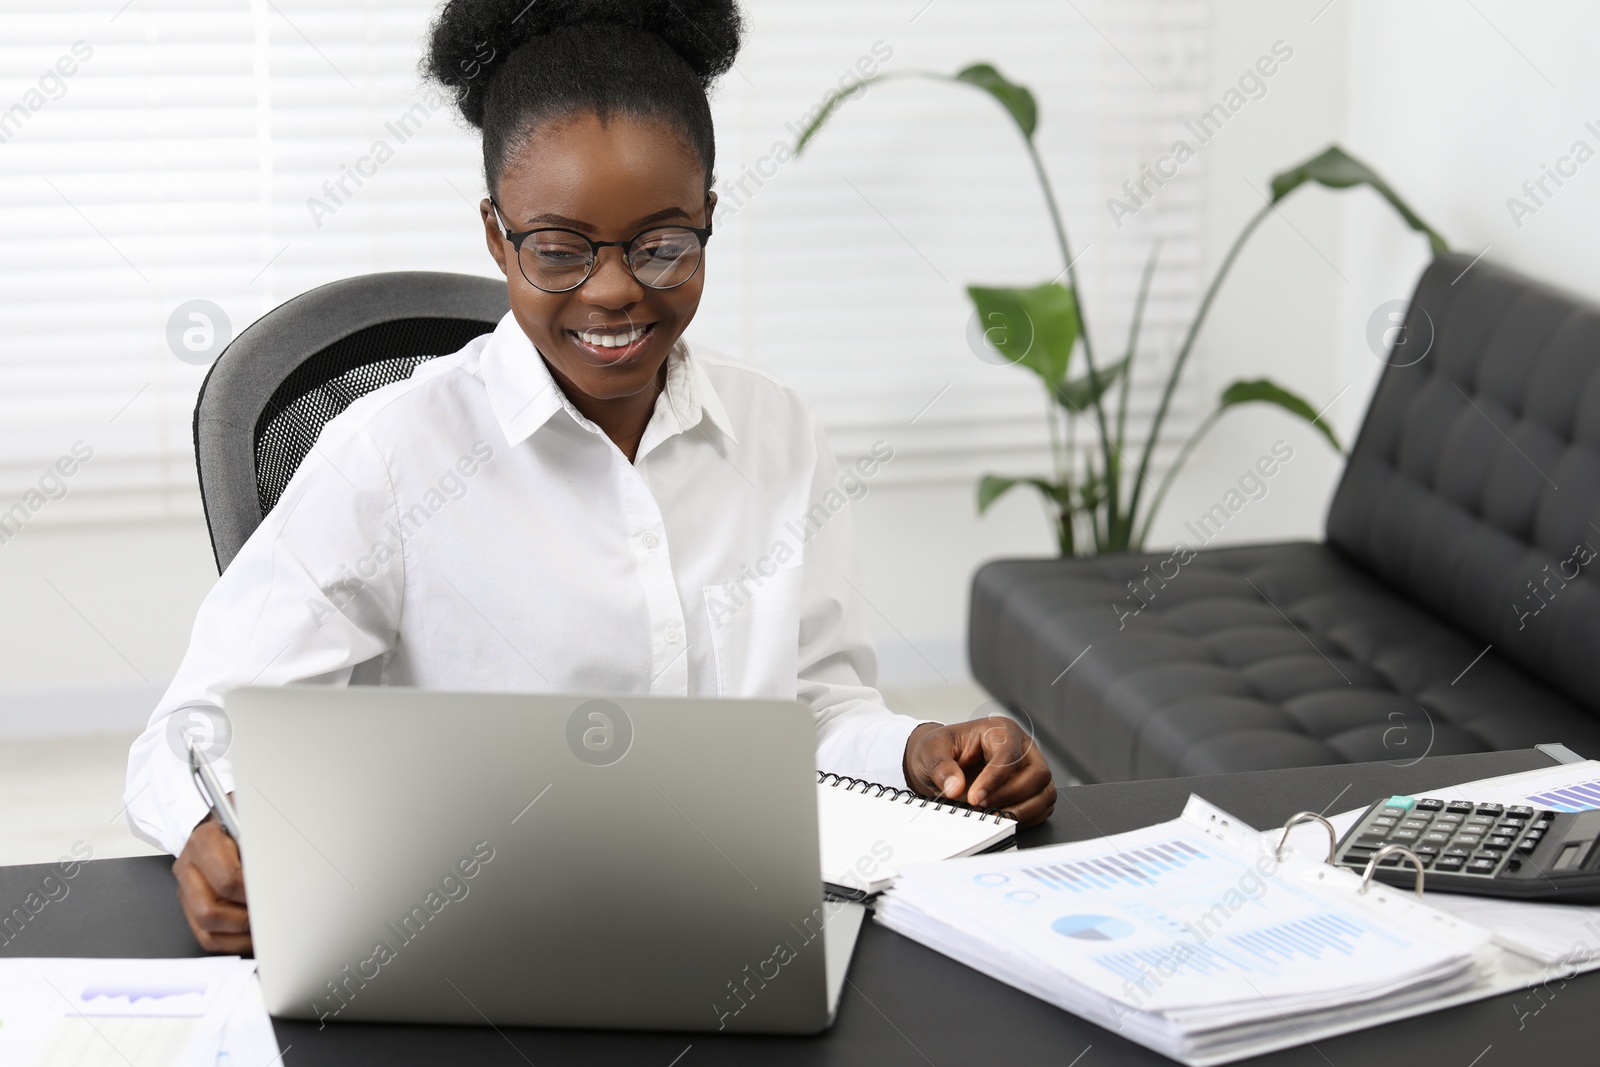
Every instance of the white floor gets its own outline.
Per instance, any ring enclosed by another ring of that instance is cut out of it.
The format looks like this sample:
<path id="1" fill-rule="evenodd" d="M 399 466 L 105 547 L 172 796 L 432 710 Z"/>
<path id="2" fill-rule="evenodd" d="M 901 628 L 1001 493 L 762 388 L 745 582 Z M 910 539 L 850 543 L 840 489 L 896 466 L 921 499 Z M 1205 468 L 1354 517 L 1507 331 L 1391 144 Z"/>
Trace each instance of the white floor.
<path id="1" fill-rule="evenodd" d="M 153 854 L 158 851 L 131 835 L 121 809 L 127 750 L 135 736 L 134 732 L 94 734 L 61 738 L 0 739 L 0 865 L 51 862 L 70 853 L 75 843 L 84 842 L 97 858 Z M 970 683 L 885 689 L 885 699 L 891 708 L 905 714 L 951 723 L 1000 711 L 981 688 Z"/>

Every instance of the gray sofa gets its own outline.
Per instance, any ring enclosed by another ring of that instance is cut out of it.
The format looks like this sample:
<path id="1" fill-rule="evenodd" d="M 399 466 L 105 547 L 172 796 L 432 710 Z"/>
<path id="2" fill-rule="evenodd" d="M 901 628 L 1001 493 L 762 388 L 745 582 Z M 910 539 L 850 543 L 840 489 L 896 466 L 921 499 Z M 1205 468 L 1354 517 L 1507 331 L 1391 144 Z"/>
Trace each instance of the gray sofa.
<path id="1" fill-rule="evenodd" d="M 1077 559 L 1001 560 L 984 565 L 973 578 L 968 651 L 974 678 L 1033 727 L 1087 781 L 1110 781 L 1465 753 L 1558 742 L 1600 758 L 1600 538 L 1600 308 L 1490 264 L 1447 254 L 1432 263 L 1419 282 L 1406 322 L 1409 346 L 1432 339 L 1424 358 L 1393 359 L 1384 371 L 1328 514 L 1324 541 Z"/>

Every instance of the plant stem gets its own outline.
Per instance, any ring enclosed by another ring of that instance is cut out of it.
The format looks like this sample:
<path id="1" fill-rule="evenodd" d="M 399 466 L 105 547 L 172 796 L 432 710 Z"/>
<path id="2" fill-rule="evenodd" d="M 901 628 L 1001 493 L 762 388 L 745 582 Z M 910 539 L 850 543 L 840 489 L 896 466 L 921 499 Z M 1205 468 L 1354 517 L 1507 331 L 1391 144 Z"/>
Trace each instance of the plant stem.
<path id="1" fill-rule="evenodd" d="M 1050 437 L 1050 444 L 1057 496 L 1052 503 L 1057 528 L 1058 544 L 1062 555 L 1072 555 L 1071 543 L 1070 512 L 1060 501 L 1070 498 L 1070 481 L 1067 452 L 1060 415 L 1048 389 L 1045 390 L 1046 416 Z"/>
<path id="2" fill-rule="evenodd" d="M 1181 449 L 1172 466 L 1166 473 L 1151 503 L 1138 537 L 1135 547 L 1142 547 L 1168 490 L 1176 476 L 1200 441 L 1218 421 L 1223 413 L 1223 408 L 1208 415 Z"/>
<path id="3" fill-rule="evenodd" d="M 1126 439 L 1126 425 L 1138 340 L 1150 288 L 1162 243 L 1158 237 L 1153 243 L 1148 261 L 1144 269 L 1132 314 L 1118 407 L 1115 446 L 1120 455 Z M 1111 540 L 1114 551 L 1128 549 L 1135 518 L 1131 511 L 1125 516 L 1113 513 L 1112 518 L 1117 527 Z"/>
<path id="4" fill-rule="evenodd" d="M 1128 510 L 1130 526 L 1137 521 L 1138 506 L 1157 441 L 1183 368 L 1192 350 L 1195 340 L 1221 285 L 1247 239 L 1273 209 L 1274 205 L 1270 200 L 1250 219 L 1229 250 L 1204 295 L 1175 360 L 1150 428 L 1137 471 Z"/>
<path id="5" fill-rule="evenodd" d="M 1066 480 L 1067 466 L 1067 450 L 1063 442 L 1063 435 L 1060 423 L 1060 414 L 1048 388 L 1045 391 L 1047 424 L 1049 432 L 1052 461 L 1055 479 L 1058 484 L 1064 484 Z"/>
<path id="6" fill-rule="evenodd" d="M 1084 300 L 1067 236 L 1049 178 L 1032 137 L 1024 134 L 1024 142 L 1044 196 L 1073 294 L 1097 418 L 1103 443 L 1107 489 L 1108 533 L 1112 523 L 1110 516 L 1117 514 L 1119 471 L 1100 392 L 1099 379 L 1090 333 L 1084 311 Z M 1101 541 L 1097 528 L 1096 537 L 1097 546 Z"/>

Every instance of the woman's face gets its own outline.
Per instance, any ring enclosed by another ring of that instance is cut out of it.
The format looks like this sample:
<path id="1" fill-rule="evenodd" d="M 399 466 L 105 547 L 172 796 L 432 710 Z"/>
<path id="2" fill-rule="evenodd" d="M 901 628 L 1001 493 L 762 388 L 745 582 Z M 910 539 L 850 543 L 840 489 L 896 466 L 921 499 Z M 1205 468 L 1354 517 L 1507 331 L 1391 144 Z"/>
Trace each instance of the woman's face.
<path id="1" fill-rule="evenodd" d="M 544 124 L 506 165 L 499 179 L 497 197 L 504 224 L 512 233 L 549 226 L 576 231 L 596 241 L 626 240 L 648 227 L 664 225 L 708 226 L 715 195 L 707 196 L 705 172 L 682 135 L 667 125 L 617 114 L 604 124 L 591 112 Z M 489 250 L 506 275 L 512 312 L 572 400 L 620 401 L 652 391 L 669 352 L 696 313 L 703 287 L 705 264 L 686 282 L 668 291 L 644 287 L 629 272 L 619 248 L 601 249 L 592 274 L 578 289 L 560 293 L 545 292 L 527 282 L 487 200 L 481 206 Z M 639 330 L 644 332 L 629 344 L 615 344 Z"/>

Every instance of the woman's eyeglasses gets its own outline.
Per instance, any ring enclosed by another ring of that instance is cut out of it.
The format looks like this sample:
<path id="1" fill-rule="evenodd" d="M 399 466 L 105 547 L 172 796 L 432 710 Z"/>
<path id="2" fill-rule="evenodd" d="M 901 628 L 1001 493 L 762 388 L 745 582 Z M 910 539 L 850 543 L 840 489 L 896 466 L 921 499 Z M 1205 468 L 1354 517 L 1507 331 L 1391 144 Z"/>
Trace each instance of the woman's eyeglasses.
<path id="1" fill-rule="evenodd" d="M 576 231 L 557 228 L 544 228 L 512 233 L 505 225 L 497 204 L 490 200 L 505 237 L 515 249 L 522 274 L 530 284 L 543 291 L 554 293 L 568 292 L 581 286 L 593 273 L 601 248 L 618 247 L 631 274 L 641 285 L 658 290 L 673 289 L 693 278 L 703 258 L 703 249 L 712 232 L 711 227 L 699 228 L 676 225 L 652 227 L 622 241 L 597 242 Z"/>

